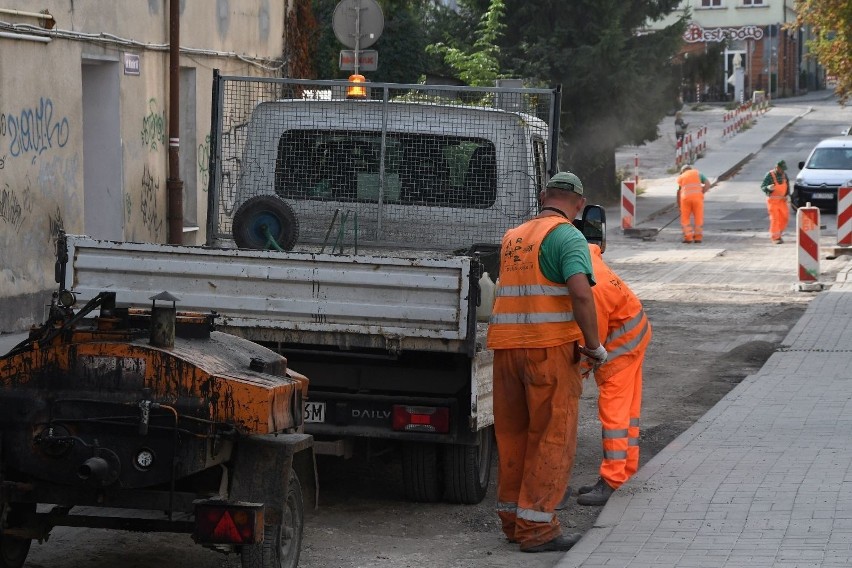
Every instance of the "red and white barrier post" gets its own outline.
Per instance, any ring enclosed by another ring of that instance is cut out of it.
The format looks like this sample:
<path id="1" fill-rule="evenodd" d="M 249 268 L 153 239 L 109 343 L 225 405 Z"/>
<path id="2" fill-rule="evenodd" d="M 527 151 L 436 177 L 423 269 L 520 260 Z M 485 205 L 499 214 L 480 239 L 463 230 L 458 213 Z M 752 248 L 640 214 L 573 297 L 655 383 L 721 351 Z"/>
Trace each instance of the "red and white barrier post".
<path id="1" fill-rule="evenodd" d="M 631 181 L 623 181 L 621 189 L 621 223 L 622 229 L 630 229 L 634 228 L 636 197 L 636 184 Z"/>
<path id="2" fill-rule="evenodd" d="M 820 219 L 820 209 L 807 203 L 805 207 L 799 208 L 796 215 L 797 229 L 798 283 L 796 288 L 800 291 L 817 291 L 822 290 L 822 285 L 819 281 L 820 270 L 819 265 Z"/>
<path id="3" fill-rule="evenodd" d="M 837 217 L 837 246 L 852 246 L 852 180 L 843 186 L 838 188 Z"/>

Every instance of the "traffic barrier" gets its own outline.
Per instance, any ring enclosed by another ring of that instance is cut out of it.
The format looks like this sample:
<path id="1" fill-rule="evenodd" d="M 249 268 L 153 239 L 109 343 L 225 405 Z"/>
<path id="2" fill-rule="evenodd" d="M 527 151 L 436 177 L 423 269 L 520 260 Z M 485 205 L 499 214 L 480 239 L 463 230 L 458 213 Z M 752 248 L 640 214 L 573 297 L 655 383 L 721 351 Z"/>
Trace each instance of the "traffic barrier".
<path id="1" fill-rule="evenodd" d="M 838 187 L 837 217 L 837 244 L 840 246 L 852 246 L 852 182 L 848 182 L 845 187 Z"/>
<path id="2" fill-rule="evenodd" d="M 819 264 L 820 220 L 820 213 L 819 208 L 813 207 L 808 202 L 804 207 L 800 207 L 797 212 L 796 224 L 797 228 L 798 283 L 797 287 L 799 291 L 810 291 L 821 290 L 822 286 L 819 280 L 820 269 Z"/>
<path id="3" fill-rule="evenodd" d="M 636 201 L 636 192 L 637 184 L 631 181 L 623 181 L 621 189 L 621 223 L 622 229 L 630 229 L 634 228 L 635 211 Z"/>
<path id="4" fill-rule="evenodd" d="M 683 139 L 681 139 L 676 141 L 676 158 L 675 163 L 677 168 L 679 169 L 683 162 Z"/>
<path id="5" fill-rule="evenodd" d="M 723 140 L 735 135 L 746 128 L 751 125 L 754 119 L 753 102 L 747 102 L 739 105 L 735 110 L 723 115 Z"/>

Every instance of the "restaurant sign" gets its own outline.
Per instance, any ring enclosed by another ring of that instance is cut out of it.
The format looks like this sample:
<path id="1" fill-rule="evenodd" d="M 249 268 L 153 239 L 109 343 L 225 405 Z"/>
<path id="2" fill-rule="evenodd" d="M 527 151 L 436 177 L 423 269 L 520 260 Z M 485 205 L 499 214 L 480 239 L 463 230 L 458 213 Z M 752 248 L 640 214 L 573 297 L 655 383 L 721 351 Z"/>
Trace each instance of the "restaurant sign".
<path id="1" fill-rule="evenodd" d="M 698 24 L 691 22 L 684 33 L 683 37 L 686 42 L 690 43 L 713 42 L 720 42 L 726 39 L 733 40 L 759 40 L 763 38 L 764 34 L 763 30 L 760 26 L 750 25 L 740 27 L 716 28 L 703 28 Z"/>

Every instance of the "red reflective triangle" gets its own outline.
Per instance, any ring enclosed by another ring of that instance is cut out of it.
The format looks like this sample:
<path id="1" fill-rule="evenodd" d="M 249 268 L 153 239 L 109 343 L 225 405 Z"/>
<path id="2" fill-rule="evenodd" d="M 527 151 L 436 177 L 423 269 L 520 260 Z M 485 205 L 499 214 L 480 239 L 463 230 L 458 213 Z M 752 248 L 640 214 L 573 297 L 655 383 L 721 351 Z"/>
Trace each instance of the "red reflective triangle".
<path id="1" fill-rule="evenodd" d="M 213 535 L 214 539 L 220 541 L 237 543 L 242 542 L 242 538 L 229 512 L 226 510 L 213 530 Z"/>

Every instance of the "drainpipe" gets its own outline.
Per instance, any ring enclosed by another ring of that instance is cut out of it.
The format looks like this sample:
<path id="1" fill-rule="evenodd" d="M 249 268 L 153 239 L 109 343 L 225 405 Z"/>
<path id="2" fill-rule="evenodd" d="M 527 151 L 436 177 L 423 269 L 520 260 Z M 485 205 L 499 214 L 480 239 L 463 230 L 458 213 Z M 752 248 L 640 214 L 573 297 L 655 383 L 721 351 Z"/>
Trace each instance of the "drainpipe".
<path id="1" fill-rule="evenodd" d="M 168 244 L 182 244 L 183 230 L 183 182 L 180 178 L 179 167 L 180 98 L 179 67 L 179 0 L 169 0 L 169 24 L 170 30 L 169 41 L 169 128 L 168 175 L 166 184 L 168 196 L 167 202 L 168 234 Z"/>

